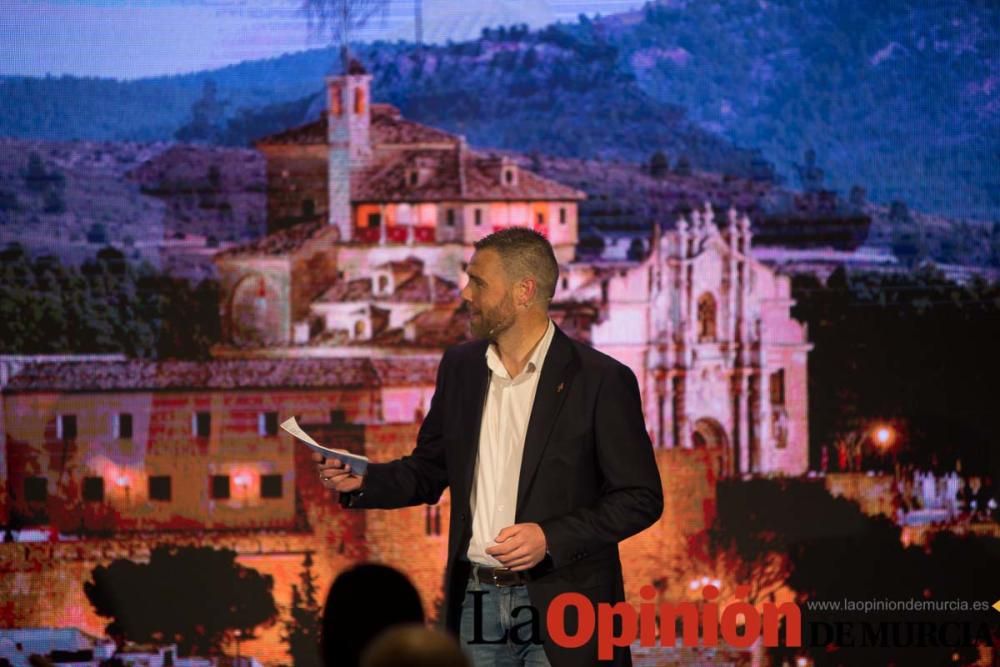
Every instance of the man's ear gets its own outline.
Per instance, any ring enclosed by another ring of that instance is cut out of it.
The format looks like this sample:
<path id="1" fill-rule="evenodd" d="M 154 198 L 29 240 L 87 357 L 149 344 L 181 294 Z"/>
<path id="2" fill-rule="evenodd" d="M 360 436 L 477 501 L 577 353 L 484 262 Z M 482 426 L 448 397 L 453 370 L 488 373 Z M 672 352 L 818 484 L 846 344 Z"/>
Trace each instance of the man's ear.
<path id="1" fill-rule="evenodd" d="M 537 281 L 532 277 L 526 277 L 519 282 L 523 291 L 524 299 L 522 305 L 526 307 L 530 306 L 533 302 L 537 293 Z"/>

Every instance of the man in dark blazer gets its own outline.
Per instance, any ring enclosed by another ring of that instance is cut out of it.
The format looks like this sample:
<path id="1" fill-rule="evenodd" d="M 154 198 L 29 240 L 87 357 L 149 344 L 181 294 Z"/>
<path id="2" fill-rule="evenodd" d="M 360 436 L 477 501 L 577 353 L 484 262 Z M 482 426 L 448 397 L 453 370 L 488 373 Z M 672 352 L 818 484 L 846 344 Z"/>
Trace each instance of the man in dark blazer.
<path id="1" fill-rule="evenodd" d="M 446 349 L 439 366 L 435 392 L 411 454 L 390 463 L 370 464 L 363 479 L 338 462 L 315 457 L 324 486 L 338 490 L 345 507 L 388 509 L 437 502 L 445 487 L 451 490 L 451 506 L 444 615 L 445 627 L 458 634 L 477 664 L 597 665 L 597 632 L 579 648 L 563 648 L 550 639 L 544 619 L 550 602 L 560 593 L 577 592 L 596 604 L 623 601 L 624 587 L 617 543 L 655 523 L 663 511 L 662 486 L 642 413 L 638 383 L 630 369 L 612 358 L 566 336 L 548 317 L 548 305 L 555 291 L 559 265 L 546 238 L 527 228 L 508 228 L 481 239 L 467 269 L 469 282 L 462 291 L 476 340 Z M 505 614 L 528 602 L 537 612 L 541 646 L 528 641 L 531 628 L 526 612 L 497 622 L 487 607 L 505 594 Z M 518 637 L 493 644 L 470 643 L 479 629 L 481 639 L 493 640 L 513 626 L 520 626 Z M 627 646 L 615 650 L 613 664 L 632 664 Z M 575 636 L 577 617 L 572 609 L 566 612 L 565 632 Z"/>

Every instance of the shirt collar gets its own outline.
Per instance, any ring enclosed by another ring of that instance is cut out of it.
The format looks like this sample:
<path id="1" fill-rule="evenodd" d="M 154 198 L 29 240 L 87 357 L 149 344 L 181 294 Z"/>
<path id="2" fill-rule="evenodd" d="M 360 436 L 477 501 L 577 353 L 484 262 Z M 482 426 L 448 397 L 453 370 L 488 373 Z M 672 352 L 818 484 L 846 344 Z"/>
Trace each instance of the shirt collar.
<path id="1" fill-rule="evenodd" d="M 523 372 L 534 372 L 542 366 L 554 335 L 555 326 L 550 317 L 546 330 L 539 342 L 535 347 L 530 356 Z M 509 375 L 499 356 L 495 343 L 491 342 L 486 348 L 486 358 L 489 369 L 494 373 L 509 379 Z"/>

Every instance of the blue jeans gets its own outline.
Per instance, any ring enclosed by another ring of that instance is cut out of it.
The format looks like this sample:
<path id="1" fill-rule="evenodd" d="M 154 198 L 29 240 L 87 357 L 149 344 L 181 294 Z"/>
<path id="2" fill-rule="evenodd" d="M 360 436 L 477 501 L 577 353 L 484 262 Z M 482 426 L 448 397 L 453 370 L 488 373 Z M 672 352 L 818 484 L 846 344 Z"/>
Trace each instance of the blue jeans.
<path id="1" fill-rule="evenodd" d="M 512 617 L 512 612 L 519 607 L 531 605 L 526 586 L 499 587 L 491 583 L 479 582 L 469 578 L 461 614 L 460 637 L 461 645 L 472 660 L 475 667 L 550 667 L 541 643 L 532 643 L 531 611 L 522 610 Z M 506 637 L 501 643 L 470 643 L 476 636 L 476 604 L 482 612 L 479 615 L 479 639 L 493 642 Z M 540 610 L 536 610 L 539 633 L 538 640 L 541 641 L 541 627 L 544 621 Z M 514 631 L 513 626 L 521 626 Z"/>

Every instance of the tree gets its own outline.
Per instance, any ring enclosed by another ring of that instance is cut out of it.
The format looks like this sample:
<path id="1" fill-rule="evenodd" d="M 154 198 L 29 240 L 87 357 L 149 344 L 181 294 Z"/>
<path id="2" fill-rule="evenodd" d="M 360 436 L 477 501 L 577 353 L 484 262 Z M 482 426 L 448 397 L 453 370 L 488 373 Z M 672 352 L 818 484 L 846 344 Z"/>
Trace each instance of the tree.
<path id="1" fill-rule="evenodd" d="M 934 454 L 942 464 L 960 457 L 969 470 L 1000 472 L 1000 457 L 995 455 L 992 392 L 986 390 L 1000 371 L 1000 357 L 985 353 L 1000 334 L 1000 285 L 973 282 L 960 286 L 931 271 L 893 275 L 848 273 L 837 269 L 824 285 L 801 277 L 793 280 L 794 317 L 807 325 L 814 350 L 810 355 L 808 380 L 810 440 L 814 447 L 834 444 L 837 438 L 866 423 L 891 421 L 907 431 L 900 461 L 927 466 Z"/>
<path id="2" fill-rule="evenodd" d="M 58 188 L 51 188 L 44 194 L 43 212 L 49 214 L 60 214 L 66 212 L 66 206 L 65 201 L 61 192 Z"/>
<path id="3" fill-rule="evenodd" d="M 225 102 L 219 100 L 217 87 L 213 79 L 206 79 L 203 84 L 202 94 L 192 105 L 189 123 L 175 132 L 175 138 L 181 141 L 203 142 L 210 143 L 221 143 L 223 132 L 224 112 Z"/>
<path id="4" fill-rule="evenodd" d="M 669 171 L 669 163 L 666 155 L 662 150 L 658 150 L 651 156 L 649 164 L 650 175 L 658 179 L 662 179 Z"/>
<path id="5" fill-rule="evenodd" d="M 18 211 L 20 207 L 16 192 L 0 189 L 0 212 L 5 211 Z"/>
<path id="6" fill-rule="evenodd" d="M 785 585 L 795 591 L 802 612 L 804 645 L 810 647 L 814 665 L 883 666 L 889 664 L 952 664 L 951 655 L 957 652 L 967 665 L 976 655 L 975 647 L 924 646 L 838 646 L 835 641 L 816 647 L 808 634 L 814 624 L 849 623 L 859 635 L 861 624 L 913 620 L 914 612 L 852 612 L 847 610 L 825 611 L 801 603 L 810 600 L 869 600 L 873 598 L 953 600 L 981 598 L 981 572 L 995 571 L 1000 562 L 1000 541 L 993 538 L 965 538 L 943 533 L 928 540 L 929 548 L 902 545 L 899 527 L 885 516 L 867 517 L 855 502 L 832 496 L 821 482 L 801 479 L 754 479 L 749 481 L 727 480 L 719 484 L 717 512 L 709 529 L 689 542 L 689 550 L 701 568 L 736 583 L 751 585 L 747 601 L 762 601 Z M 971 619 L 970 614 L 943 615 L 937 612 L 919 619 L 936 622 Z M 772 664 L 781 664 L 783 659 L 795 659 L 789 648 L 772 650 Z M 989 623 L 991 610 L 984 610 L 977 618 Z M 956 573 L 954 563 L 962 563 L 962 573 Z"/>
<path id="7" fill-rule="evenodd" d="M 288 643 L 290 656 L 295 667 L 320 667 L 321 662 L 319 646 L 322 610 L 317 601 L 316 578 L 312 570 L 313 564 L 312 553 L 307 553 L 303 562 L 299 585 L 293 585 L 289 618 L 283 622 L 284 628 L 282 640 Z"/>
<path id="8" fill-rule="evenodd" d="M 805 192 L 816 192 L 822 189 L 824 177 L 824 171 L 817 164 L 816 153 L 814 149 L 810 148 L 805 151 L 804 158 L 804 165 L 795 164 L 795 167 L 801 186 Z"/>
<path id="9" fill-rule="evenodd" d="M 48 183 L 49 177 L 42 160 L 38 153 L 32 151 L 29 155 L 27 167 L 23 173 L 26 186 L 33 191 L 40 191 L 44 190 Z"/>
<path id="10" fill-rule="evenodd" d="M 645 245 L 641 239 L 635 238 L 631 242 L 627 251 L 627 260 L 637 262 L 644 260 L 646 253 Z"/>
<path id="11" fill-rule="evenodd" d="M 103 223 L 93 223 L 88 229 L 86 237 L 88 243 L 100 245 L 104 245 L 108 243 L 108 239 L 106 227 Z"/>
<path id="12" fill-rule="evenodd" d="M 850 190 L 848 200 L 852 210 L 859 212 L 863 210 L 867 200 L 867 194 L 864 188 L 858 185 L 853 185 Z"/>
<path id="13" fill-rule="evenodd" d="M 321 35 L 327 32 L 331 42 L 339 46 L 342 73 L 347 75 L 350 65 L 350 41 L 355 32 L 363 27 L 378 13 L 385 15 L 390 0 L 303 0 L 302 6 L 312 30 Z"/>
<path id="14" fill-rule="evenodd" d="M 91 580 L 84 583 L 84 592 L 98 615 L 112 619 L 105 629 L 109 636 L 136 642 L 176 642 L 180 653 L 187 655 L 218 655 L 239 629 L 247 637 L 257 626 L 273 623 L 278 613 L 272 593 L 273 578 L 236 563 L 236 554 L 233 550 L 204 547 L 161 545 L 153 549 L 148 563 L 140 563 L 127 559 L 116 559 L 108 565 L 94 568 Z"/>
<path id="15" fill-rule="evenodd" d="M 994 221 L 992 226 L 990 240 L 990 255 L 993 266 L 1000 266 L 1000 221 Z"/>
<path id="16" fill-rule="evenodd" d="M 674 173 L 679 176 L 685 177 L 691 175 L 692 171 L 690 159 L 685 155 L 681 155 L 675 164 L 674 169 Z"/>
<path id="17" fill-rule="evenodd" d="M 913 221 L 907 205 L 904 201 L 898 200 L 893 200 L 890 204 L 889 213 L 888 215 L 889 221 L 895 225 L 911 223 Z"/>

